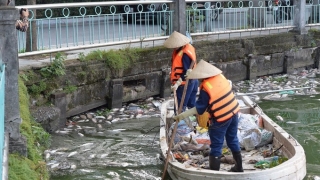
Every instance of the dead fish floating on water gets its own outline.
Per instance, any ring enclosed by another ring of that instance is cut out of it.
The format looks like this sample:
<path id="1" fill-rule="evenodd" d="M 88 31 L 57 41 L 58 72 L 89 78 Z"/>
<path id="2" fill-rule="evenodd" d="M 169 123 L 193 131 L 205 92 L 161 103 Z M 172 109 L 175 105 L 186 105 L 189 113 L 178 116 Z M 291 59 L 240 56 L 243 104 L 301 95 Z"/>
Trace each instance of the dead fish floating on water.
<path id="1" fill-rule="evenodd" d="M 278 116 L 277 114 L 276 119 L 283 122 L 284 120 L 279 114 Z"/>
<path id="2" fill-rule="evenodd" d="M 288 121 L 285 123 L 290 124 L 297 124 L 301 122 Z"/>
<path id="3" fill-rule="evenodd" d="M 58 130 L 56 131 L 55 132 L 55 133 L 65 135 L 69 134 L 71 131 L 64 131 Z"/>
<path id="4" fill-rule="evenodd" d="M 71 157 L 79 153 L 76 151 L 72 152 L 66 157 Z"/>

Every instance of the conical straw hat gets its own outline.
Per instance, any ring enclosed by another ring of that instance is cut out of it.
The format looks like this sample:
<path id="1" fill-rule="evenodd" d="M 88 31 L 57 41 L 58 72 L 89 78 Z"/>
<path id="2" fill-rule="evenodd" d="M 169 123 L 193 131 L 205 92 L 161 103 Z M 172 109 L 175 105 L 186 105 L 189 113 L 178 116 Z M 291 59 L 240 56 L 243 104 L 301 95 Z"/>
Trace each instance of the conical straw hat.
<path id="1" fill-rule="evenodd" d="M 174 31 L 164 43 L 164 46 L 168 48 L 176 48 L 181 47 L 189 43 L 190 41 L 190 39 L 184 35 L 176 31 Z"/>
<path id="2" fill-rule="evenodd" d="M 222 71 L 213 65 L 203 60 L 200 60 L 200 61 L 196 66 L 190 73 L 187 78 L 190 79 L 202 79 L 215 76 L 222 73 Z"/>

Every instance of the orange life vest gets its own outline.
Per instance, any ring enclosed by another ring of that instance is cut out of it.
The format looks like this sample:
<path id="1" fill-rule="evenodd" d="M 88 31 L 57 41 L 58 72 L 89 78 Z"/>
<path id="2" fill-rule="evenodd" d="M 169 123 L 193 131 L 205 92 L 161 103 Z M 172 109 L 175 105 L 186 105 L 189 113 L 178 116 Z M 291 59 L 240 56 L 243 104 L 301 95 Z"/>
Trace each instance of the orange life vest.
<path id="1" fill-rule="evenodd" d="M 172 61 L 171 74 L 170 79 L 172 84 L 176 84 L 174 83 L 180 78 L 183 73 L 183 65 L 182 58 L 183 54 L 187 54 L 190 58 L 191 60 L 196 61 L 196 59 L 195 48 L 190 44 L 188 44 L 184 46 L 183 47 L 180 51 L 177 52 L 175 49 L 172 55 Z M 180 84 L 185 84 L 185 81 L 184 81 Z M 196 67 L 196 63 L 193 67 L 193 68 Z"/>
<path id="2" fill-rule="evenodd" d="M 240 110 L 239 105 L 237 100 L 236 100 L 231 88 L 230 84 L 226 78 L 221 74 L 218 75 L 204 80 L 200 86 L 200 89 L 202 89 L 206 91 L 210 97 L 209 105 L 207 109 L 210 115 L 212 120 L 216 120 L 217 122 L 221 122 L 225 121 L 229 119 Z"/>

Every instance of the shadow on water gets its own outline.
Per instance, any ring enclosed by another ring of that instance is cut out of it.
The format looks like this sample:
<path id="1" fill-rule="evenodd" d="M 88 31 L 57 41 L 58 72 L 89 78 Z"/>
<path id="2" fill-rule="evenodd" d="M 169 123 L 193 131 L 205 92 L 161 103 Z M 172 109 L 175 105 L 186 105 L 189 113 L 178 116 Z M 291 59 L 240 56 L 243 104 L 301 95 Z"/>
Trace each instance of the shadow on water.
<path id="1" fill-rule="evenodd" d="M 303 147 L 305 151 L 307 163 L 307 174 L 306 179 L 311 175 L 320 175 L 320 95 L 316 95 L 314 96 L 293 96 L 293 99 L 289 101 L 263 101 L 259 103 L 259 105 L 267 115 L 296 139 Z M 276 115 L 280 115 L 284 120 L 283 122 L 276 120 Z"/>

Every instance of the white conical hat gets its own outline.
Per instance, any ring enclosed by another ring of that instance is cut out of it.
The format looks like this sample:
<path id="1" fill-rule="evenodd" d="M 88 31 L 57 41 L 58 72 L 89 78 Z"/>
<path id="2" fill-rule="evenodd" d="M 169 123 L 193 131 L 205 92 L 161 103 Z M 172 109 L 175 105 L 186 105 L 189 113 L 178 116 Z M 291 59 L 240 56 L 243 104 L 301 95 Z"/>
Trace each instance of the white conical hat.
<path id="1" fill-rule="evenodd" d="M 215 76 L 222 73 L 222 71 L 213 65 L 203 60 L 200 60 L 200 61 L 196 66 L 190 73 L 187 77 L 189 79 L 202 79 Z"/>
<path id="2" fill-rule="evenodd" d="M 184 35 L 176 31 L 174 31 L 164 43 L 164 46 L 168 48 L 176 48 L 181 47 L 189 43 L 190 41 L 190 39 Z"/>

